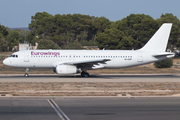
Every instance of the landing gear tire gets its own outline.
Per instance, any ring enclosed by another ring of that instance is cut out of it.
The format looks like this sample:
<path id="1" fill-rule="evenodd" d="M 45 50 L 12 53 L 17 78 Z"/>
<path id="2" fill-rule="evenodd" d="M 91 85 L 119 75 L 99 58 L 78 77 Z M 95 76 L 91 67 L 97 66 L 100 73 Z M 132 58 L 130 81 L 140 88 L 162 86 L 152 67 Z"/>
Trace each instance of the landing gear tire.
<path id="1" fill-rule="evenodd" d="M 28 73 L 25 73 L 24 77 L 25 75 L 25 77 L 29 77 Z"/>
<path id="2" fill-rule="evenodd" d="M 81 71 L 81 76 L 83 77 L 87 77 L 85 78 L 89 77 L 89 73 L 83 71 L 82 73 Z"/>

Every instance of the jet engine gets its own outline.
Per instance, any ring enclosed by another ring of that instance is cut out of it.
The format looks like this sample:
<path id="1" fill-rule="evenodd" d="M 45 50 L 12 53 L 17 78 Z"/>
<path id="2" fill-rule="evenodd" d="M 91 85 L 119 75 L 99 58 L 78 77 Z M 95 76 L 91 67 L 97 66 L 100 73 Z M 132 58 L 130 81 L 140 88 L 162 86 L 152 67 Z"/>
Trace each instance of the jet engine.
<path id="1" fill-rule="evenodd" d="M 55 73 L 60 74 L 71 74 L 80 73 L 80 69 L 77 69 L 77 67 L 72 65 L 57 65 L 55 69 L 54 70 Z"/>

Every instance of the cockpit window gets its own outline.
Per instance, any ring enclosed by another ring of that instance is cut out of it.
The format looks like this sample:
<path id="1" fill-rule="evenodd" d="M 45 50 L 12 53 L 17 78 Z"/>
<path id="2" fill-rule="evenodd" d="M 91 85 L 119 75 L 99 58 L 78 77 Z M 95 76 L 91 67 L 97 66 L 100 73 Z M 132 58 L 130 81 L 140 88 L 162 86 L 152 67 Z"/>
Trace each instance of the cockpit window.
<path id="1" fill-rule="evenodd" d="M 9 57 L 13 57 L 16 58 L 14 57 L 18 58 L 18 55 L 15 55 L 13 54 Z"/>

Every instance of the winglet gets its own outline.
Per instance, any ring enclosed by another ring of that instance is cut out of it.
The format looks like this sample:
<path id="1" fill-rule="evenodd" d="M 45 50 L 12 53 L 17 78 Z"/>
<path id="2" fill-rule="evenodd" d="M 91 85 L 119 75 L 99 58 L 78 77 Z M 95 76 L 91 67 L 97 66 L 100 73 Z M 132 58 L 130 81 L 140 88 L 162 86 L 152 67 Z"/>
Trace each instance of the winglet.
<path id="1" fill-rule="evenodd" d="M 172 23 L 164 23 L 158 30 L 145 45 L 145 46 L 140 49 L 140 50 L 147 51 L 154 51 L 165 52 L 167 45 L 167 44 L 169 37 L 172 25 Z"/>

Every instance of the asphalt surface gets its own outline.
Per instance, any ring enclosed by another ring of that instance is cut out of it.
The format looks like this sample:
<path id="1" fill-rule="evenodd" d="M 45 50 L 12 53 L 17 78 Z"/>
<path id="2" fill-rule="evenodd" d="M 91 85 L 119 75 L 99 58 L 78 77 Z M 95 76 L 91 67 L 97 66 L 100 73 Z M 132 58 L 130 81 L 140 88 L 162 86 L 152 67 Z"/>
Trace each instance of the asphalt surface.
<path id="1" fill-rule="evenodd" d="M 126 97 L 54 97 L 54 101 L 52 97 L 0 97 L 0 119 L 5 120 L 41 120 L 39 119 L 48 120 L 61 120 L 61 118 L 47 100 L 52 100 L 67 117 L 72 120 L 154 120 L 179 120 L 180 116 L 180 97 L 139 97 L 135 98 L 135 97 L 130 98 Z"/>
<path id="2" fill-rule="evenodd" d="M 129 74 L 94 74 L 87 78 L 82 77 L 79 75 L 73 76 L 75 75 L 70 75 L 62 76 L 54 74 L 47 75 L 37 74 L 30 74 L 30 76 L 26 78 L 23 74 L 0 74 L 0 82 L 180 82 L 180 75 L 178 74 L 135 74 L 137 75 Z"/>

